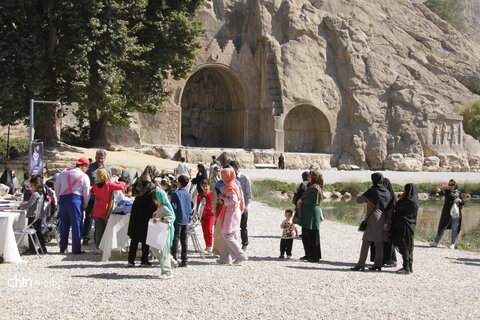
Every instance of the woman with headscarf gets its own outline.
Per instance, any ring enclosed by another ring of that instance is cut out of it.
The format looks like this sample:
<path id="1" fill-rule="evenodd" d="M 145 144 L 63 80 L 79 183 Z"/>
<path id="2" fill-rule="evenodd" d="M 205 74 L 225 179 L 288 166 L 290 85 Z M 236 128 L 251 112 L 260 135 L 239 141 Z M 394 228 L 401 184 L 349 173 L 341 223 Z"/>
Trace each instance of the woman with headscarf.
<path id="1" fill-rule="evenodd" d="M 244 210 L 244 205 L 242 191 L 235 181 L 236 177 L 235 171 L 231 168 L 224 168 L 221 172 L 222 179 L 224 183 L 223 193 L 219 197 L 219 201 L 224 204 L 218 217 L 220 223 L 223 242 L 220 252 L 220 258 L 216 261 L 220 264 L 230 264 L 231 260 L 235 264 L 239 264 L 248 259 L 240 245 L 235 238 L 235 233 L 240 230 L 241 215 Z"/>
<path id="2" fill-rule="evenodd" d="M 302 260 L 306 260 L 310 262 L 318 262 L 321 258 L 321 251 L 319 229 L 320 223 L 322 218 L 321 215 L 320 203 L 323 195 L 322 191 L 323 187 L 323 176 L 316 168 L 309 171 L 307 179 L 308 179 L 307 188 L 301 199 L 297 201 L 297 205 L 300 209 L 301 213 L 302 239 L 305 253 L 305 257 L 299 258 Z"/>
<path id="3" fill-rule="evenodd" d="M 396 196 L 391 183 L 389 179 L 384 177 L 383 184 L 389 192 L 391 196 L 391 199 L 386 209 L 386 222 L 384 223 L 388 225 L 387 240 L 384 244 L 383 257 L 383 261 L 382 263 L 384 267 L 395 267 L 397 264 L 397 259 L 394 247 L 391 241 L 390 236 L 390 228 L 392 220 L 392 216 L 396 206 L 397 200 Z M 375 256 L 375 245 L 372 241 L 370 248 L 370 261 L 374 262 Z"/>
<path id="4" fill-rule="evenodd" d="M 147 234 L 149 220 L 151 219 L 153 214 L 157 209 L 157 207 L 154 201 L 154 191 L 156 190 L 156 186 L 154 180 L 162 174 L 154 165 L 148 165 L 142 174 L 133 185 L 132 193 L 135 198 L 132 208 L 128 230 L 128 234 L 131 239 L 128 261 L 128 266 L 134 267 L 138 244 L 142 242 L 142 252 L 141 265 L 149 266 L 152 264 L 148 261 L 149 247 L 145 242 Z"/>
<path id="5" fill-rule="evenodd" d="M 454 179 L 451 179 L 448 184 L 448 189 L 437 188 L 437 192 L 442 196 L 444 196 L 444 202 L 436 236 L 434 242 L 429 245 L 436 248 L 445 230 L 451 229 L 451 244 L 449 247 L 450 249 L 454 249 L 456 240 L 458 235 L 461 230 L 462 214 L 462 209 L 465 203 L 462 193 L 458 189 L 458 185 Z M 452 216 L 452 207 L 455 203 L 459 209 Z"/>
<path id="6" fill-rule="evenodd" d="M 416 226 L 416 222 L 419 205 L 418 200 L 418 190 L 415 184 L 410 183 L 405 185 L 403 194 L 397 203 L 395 211 L 392 218 L 392 222 L 390 231 L 391 235 L 391 241 L 393 244 L 399 251 L 402 256 L 403 262 L 403 267 L 396 272 L 400 274 L 408 274 L 412 272 L 414 241 L 414 235 Z"/>
<path id="7" fill-rule="evenodd" d="M 9 194 L 13 195 L 15 192 L 14 177 L 14 173 L 12 169 L 6 168 L 8 169 L 5 169 L 1 177 L 0 178 L 0 183 L 5 185 L 10 188 L 9 189 L 8 194 Z"/>
<path id="8" fill-rule="evenodd" d="M 108 171 L 104 169 L 97 169 L 95 183 L 92 187 L 90 194 L 96 197 L 92 211 L 92 218 L 94 218 L 94 223 L 95 227 L 94 238 L 95 244 L 98 249 L 106 227 L 109 212 L 113 207 L 113 198 L 112 196 L 114 191 L 119 190 L 125 193 L 126 183 L 124 182 L 111 182 Z"/>
<path id="9" fill-rule="evenodd" d="M 164 247 L 160 250 L 150 247 L 153 255 L 159 260 L 161 271 L 160 279 L 169 279 L 173 277 L 171 269 L 176 263 L 171 255 L 170 250 L 173 243 L 175 227 L 174 226 L 175 217 L 174 210 L 168 198 L 167 193 L 163 190 L 155 190 L 155 202 L 158 207 L 156 211 L 153 215 L 153 223 L 164 223 L 168 224 L 168 234 L 165 241 Z"/>
<path id="10" fill-rule="evenodd" d="M 197 173 L 195 178 L 193 179 L 192 180 L 192 184 L 196 184 L 197 194 L 199 194 L 202 192 L 201 183 L 201 181 L 204 179 L 208 179 L 208 174 L 203 164 L 198 164 L 197 167 L 198 172 Z"/>
<path id="11" fill-rule="evenodd" d="M 366 228 L 362 240 L 362 245 L 359 260 L 357 264 L 351 270 L 355 271 L 364 270 L 369 247 L 371 242 L 374 242 L 376 248 L 374 266 L 369 269 L 381 271 L 383 260 L 383 246 L 386 236 L 386 231 L 388 227 L 386 223 L 386 210 L 391 199 L 390 193 L 385 187 L 383 183 L 383 175 L 380 173 L 373 173 L 371 176 L 373 186 L 357 199 L 358 203 L 367 203 L 366 223 Z"/>

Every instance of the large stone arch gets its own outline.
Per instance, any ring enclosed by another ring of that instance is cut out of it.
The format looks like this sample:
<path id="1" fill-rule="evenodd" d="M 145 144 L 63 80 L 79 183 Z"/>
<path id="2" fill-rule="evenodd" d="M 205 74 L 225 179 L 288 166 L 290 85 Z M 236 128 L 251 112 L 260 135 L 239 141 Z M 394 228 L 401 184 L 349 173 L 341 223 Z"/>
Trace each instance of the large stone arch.
<path id="1" fill-rule="evenodd" d="M 207 65 L 199 68 L 188 79 L 183 90 L 181 98 L 181 144 L 185 146 L 204 147 L 244 147 L 245 109 L 243 97 L 243 86 L 238 78 L 230 68 L 220 65 Z"/>
<path id="2" fill-rule="evenodd" d="M 324 113 L 316 107 L 307 104 L 303 104 L 295 107 L 290 110 L 285 117 L 283 125 L 284 135 L 284 152 L 290 152 L 326 153 L 331 152 L 332 130 L 329 121 Z"/>

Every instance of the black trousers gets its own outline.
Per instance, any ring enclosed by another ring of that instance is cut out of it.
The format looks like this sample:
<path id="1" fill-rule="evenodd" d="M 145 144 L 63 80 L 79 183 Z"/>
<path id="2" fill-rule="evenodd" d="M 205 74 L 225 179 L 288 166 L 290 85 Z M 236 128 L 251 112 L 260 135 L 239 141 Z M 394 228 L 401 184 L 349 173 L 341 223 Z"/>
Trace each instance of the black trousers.
<path id="1" fill-rule="evenodd" d="M 128 260 L 128 262 L 133 264 L 135 262 L 136 254 L 139 242 L 140 241 L 133 240 L 132 238 L 130 245 Z M 142 243 L 142 252 L 141 263 L 145 263 L 148 262 L 149 249 L 150 247 L 146 243 Z"/>
<path id="2" fill-rule="evenodd" d="M 173 258 L 177 260 L 178 245 L 180 241 L 180 243 L 182 247 L 181 250 L 181 261 L 183 262 L 187 261 L 188 241 L 187 233 L 187 229 L 188 225 L 184 225 L 174 224 L 175 229 L 174 236 L 173 244 L 171 248 L 171 253 L 173 257 Z"/>
<path id="3" fill-rule="evenodd" d="M 82 231 L 82 236 L 83 240 L 90 240 L 91 236 L 92 223 L 93 221 L 91 214 L 92 214 L 94 203 L 94 199 L 90 199 L 88 202 L 87 206 L 85 209 L 85 214 Z"/>
<path id="4" fill-rule="evenodd" d="M 401 255 L 402 255 L 403 263 L 403 269 L 413 272 L 413 259 L 414 241 L 413 236 L 412 236 L 399 243 L 398 249 Z"/>
<path id="5" fill-rule="evenodd" d="M 248 238 L 247 221 L 248 223 L 248 212 L 244 212 L 241 216 L 241 220 L 240 224 L 241 232 L 240 231 L 241 236 L 242 246 L 248 246 L 249 243 Z"/>
<path id="6" fill-rule="evenodd" d="M 287 256 L 291 256 L 292 255 L 293 239 L 293 238 L 288 239 L 284 239 L 282 238 L 280 242 L 280 253 L 282 257 L 286 252 Z"/>
<path id="7" fill-rule="evenodd" d="M 313 230 L 303 227 L 302 228 L 302 240 L 304 247 L 305 252 L 305 256 L 307 260 L 313 260 L 317 261 L 322 258 L 321 253 L 320 239 L 319 230 Z"/>
<path id="8" fill-rule="evenodd" d="M 42 230 L 42 223 L 41 219 L 39 219 L 31 226 L 36 230 L 36 234 L 39 240 L 40 245 L 44 252 L 46 252 L 45 241 L 44 236 Z M 34 245 L 31 239 L 28 236 L 29 248 L 28 252 L 34 253 L 35 251 Z M 27 220 L 29 225 L 35 220 L 35 218 L 30 216 Z"/>

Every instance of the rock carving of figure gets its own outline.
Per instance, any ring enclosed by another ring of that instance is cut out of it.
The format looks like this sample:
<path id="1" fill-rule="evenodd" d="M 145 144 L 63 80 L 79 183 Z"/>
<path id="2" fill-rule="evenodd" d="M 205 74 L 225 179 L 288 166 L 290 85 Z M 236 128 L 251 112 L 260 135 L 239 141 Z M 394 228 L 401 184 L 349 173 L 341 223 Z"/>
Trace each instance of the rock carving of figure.
<path id="1" fill-rule="evenodd" d="M 439 145 L 441 144 L 441 140 L 440 129 L 438 125 L 436 125 L 433 132 L 433 144 L 435 145 Z"/>
<path id="2" fill-rule="evenodd" d="M 444 123 L 442 127 L 443 145 L 449 145 L 450 143 L 450 130 L 449 126 L 448 126 Z"/>
<path id="3" fill-rule="evenodd" d="M 458 132 L 456 127 L 455 124 L 452 124 L 452 128 L 451 143 L 452 145 L 456 145 L 460 144 L 458 142 Z"/>

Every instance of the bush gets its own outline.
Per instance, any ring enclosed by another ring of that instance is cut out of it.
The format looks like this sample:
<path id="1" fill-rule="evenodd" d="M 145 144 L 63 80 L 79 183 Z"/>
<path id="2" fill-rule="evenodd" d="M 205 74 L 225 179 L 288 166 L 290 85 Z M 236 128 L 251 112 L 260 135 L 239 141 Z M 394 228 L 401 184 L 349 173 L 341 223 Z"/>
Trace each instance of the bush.
<path id="1" fill-rule="evenodd" d="M 477 140 L 480 139 L 480 101 L 476 101 L 466 106 L 460 113 L 461 116 L 463 116 L 463 128 L 465 132 L 470 135 Z"/>
<path id="2" fill-rule="evenodd" d="M 29 143 L 29 139 L 27 138 L 14 138 L 9 140 L 9 148 L 14 147 L 18 150 L 19 154 L 20 153 L 28 152 Z M 7 137 L 5 136 L 0 136 L 0 157 L 3 158 L 8 158 L 7 145 Z"/>
<path id="3" fill-rule="evenodd" d="M 433 12 L 435 13 L 444 20 L 451 24 L 455 28 L 459 30 L 465 30 L 464 6 L 461 0 L 429 0 L 423 3 L 427 7 Z"/>

